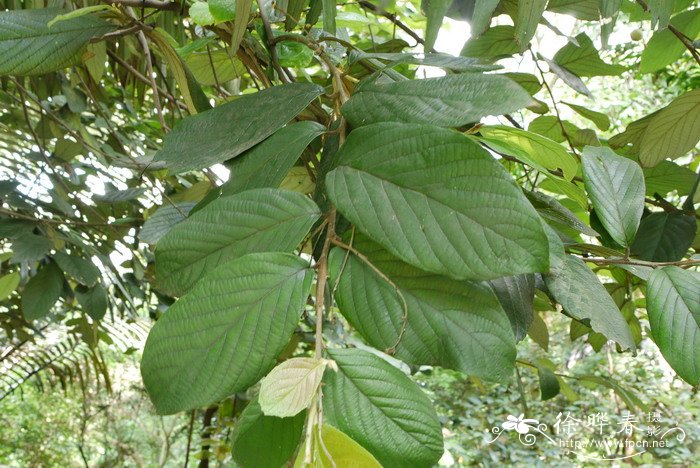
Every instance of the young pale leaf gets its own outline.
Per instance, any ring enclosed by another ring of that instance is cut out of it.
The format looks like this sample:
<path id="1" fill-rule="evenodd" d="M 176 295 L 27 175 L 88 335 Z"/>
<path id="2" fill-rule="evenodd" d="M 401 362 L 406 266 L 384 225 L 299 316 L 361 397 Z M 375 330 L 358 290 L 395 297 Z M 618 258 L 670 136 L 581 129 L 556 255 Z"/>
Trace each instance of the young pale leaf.
<path id="1" fill-rule="evenodd" d="M 697 222 L 695 216 L 689 215 L 679 212 L 670 213 L 666 212 L 656 212 L 642 218 L 637 235 L 631 247 L 632 253 L 644 260 L 658 262 L 677 261 L 683 258 L 693 242 L 697 229 Z"/>
<path id="2" fill-rule="evenodd" d="M 547 175 L 548 170 L 561 170 L 566 179 L 570 180 L 577 174 L 578 164 L 576 160 L 562 145 L 543 136 L 528 131 L 506 126 L 495 125 L 482 127 L 478 130 L 487 144 L 497 150 L 518 158 Z"/>
<path id="3" fill-rule="evenodd" d="M 286 418 L 280 418 L 263 414 L 259 403 L 256 399 L 248 405 L 237 420 L 231 438 L 233 459 L 240 466 L 244 468 L 269 467 L 279 467 L 284 465 L 293 455 L 301 439 L 303 430 L 306 413 L 302 411 L 294 417 Z"/>
<path id="4" fill-rule="evenodd" d="M 443 452 L 443 440 L 439 421 L 431 401 L 410 378 L 387 362 L 373 354 L 357 349 L 327 349 L 329 357 L 337 362 L 338 372 L 327 372 L 324 378 L 324 414 L 330 422 L 370 451 L 384 467 L 431 466 L 437 463 Z"/>
<path id="5" fill-rule="evenodd" d="M 515 335 L 516 341 L 521 341 L 526 336 L 534 318 L 534 312 L 533 301 L 535 293 L 535 278 L 533 274 L 525 274 L 527 275 L 508 276 L 491 280 L 489 282 L 510 321 Z"/>
<path id="6" fill-rule="evenodd" d="M 0 279 L 0 301 L 3 301 L 9 297 L 16 289 L 19 285 L 20 280 L 20 276 L 19 272 L 15 272 L 2 276 Z"/>
<path id="7" fill-rule="evenodd" d="M 381 468 L 382 466 L 366 449 L 342 432 L 328 424 L 324 424 L 320 432 L 317 427 L 313 429 L 312 462 L 311 466 L 315 468 Z M 305 461 L 306 443 L 300 449 L 293 468 L 305 468 L 309 466 Z M 321 440 L 319 440 L 319 432 Z"/>
<path id="8" fill-rule="evenodd" d="M 317 137 L 326 131 L 324 126 L 309 120 L 288 125 L 280 129 L 271 136 L 228 164 L 231 174 L 230 180 L 222 186 L 222 195 L 227 195 L 251 189 L 265 187 L 277 188 L 298 159 L 303 150 Z"/>
<path id="9" fill-rule="evenodd" d="M 156 153 L 155 160 L 164 162 L 173 174 L 207 167 L 235 157 L 266 138 L 286 124 L 324 91 L 320 86 L 306 83 L 295 83 L 277 86 L 252 94 L 242 96 L 233 101 L 210 110 L 184 119 L 165 138 L 163 149 Z"/>
<path id="10" fill-rule="evenodd" d="M 53 258 L 60 268 L 67 274 L 83 285 L 90 287 L 95 285 L 99 279 L 100 273 L 99 269 L 96 267 L 92 261 L 73 255 L 66 254 L 65 252 L 59 251 L 54 254 Z"/>
<path id="11" fill-rule="evenodd" d="M 547 0 L 522 0 L 517 2 L 517 16 L 515 20 L 515 37 L 520 47 L 521 52 L 527 49 L 530 41 L 534 36 L 538 25 L 547 4 Z"/>
<path id="12" fill-rule="evenodd" d="M 228 21 L 233 19 L 236 17 L 237 5 L 237 0 L 208 0 L 207 3 L 212 16 L 216 22 Z"/>
<path id="13" fill-rule="evenodd" d="M 578 44 L 578 46 L 570 42 L 560 49 L 553 58 L 553 62 L 580 77 L 619 75 L 625 71 L 625 67 L 618 65 L 612 65 L 605 62 L 601 59 L 595 46 L 592 41 L 584 32 L 575 37 Z"/>
<path id="14" fill-rule="evenodd" d="M 632 160 L 619 156 L 608 148 L 586 146 L 583 151 L 582 162 L 584 183 L 594 208 L 602 224 L 615 242 L 624 247 L 630 246 L 636 234 L 644 208 L 644 197 L 645 191 L 644 178 L 641 167 Z"/>
<path id="15" fill-rule="evenodd" d="M 0 12 L 0 75 L 40 75 L 67 67 L 79 61 L 81 53 L 92 38 L 101 36 L 113 30 L 115 26 L 95 16 L 85 15 L 63 20 L 49 27 L 48 23 L 59 15 L 68 13 L 68 11 L 55 8 L 38 8 L 34 9 L 4 11 Z"/>
<path id="16" fill-rule="evenodd" d="M 461 279 L 489 279 L 504 276 L 548 270 L 548 245 L 538 215 L 508 174 L 483 148 L 463 135 L 433 126 L 384 123 L 353 130 L 338 154 L 339 166 L 328 174 L 326 181 L 328 195 L 341 212 L 363 232 L 399 258 L 424 270 Z"/>
<path id="17" fill-rule="evenodd" d="M 352 125 L 357 127 L 379 122 L 391 122 L 420 123 L 446 127 L 457 127 L 478 121 L 484 116 L 505 114 L 533 104 L 531 96 L 521 87 L 507 77 L 499 75 L 461 73 L 443 77 L 384 83 L 365 83 L 342 107 L 342 112 Z"/>
<path id="18" fill-rule="evenodd" d="M 329 261 L 332 284 L 338 284 L 336 296 L 340 311 L 364 339 L 374 347 L 391 352 L 398 358 L 411 365 L 431 365 L 444 367 L 475 375 L 486 380 L 504 382 L 510 380 L 516 355 L 514 338 L 508 318 L 494 293 L 484 284 L 453 280 L 442 276 L 427 273 L 402 262 L 362 235 L 356 234 L 352 244 L 367 260 L 338 248 L 332 250 Z"/>
<path id="19" fill-rule="evenodd" d="M 571 255 L 555 256 L 550 275 L 544 275 L 545 283 L 551 294 L 562 306 L 570 316 L 587 324 L 594 330 L 617 342 L 624 349 L 635 349 L 634 342 L 628 324 L 613 300 L 594 272 L 581 260 Z"/>
<path id="20" fill-rule="evenodd" d="M 63 289 L 64 276 L 60 268 L 54 262 L 50 262 L 39 269 L 38 273 L 30 279 L 24 287 L 22 294 L 21 305 L 25 319 L 29 321 L 44 318 L 50 311 L 59 298 Z"/>
<path id="21" fill-rule="evenodd" d="M 682 156 L 693 149 L 700 140 L 700 89 L 694 89 L 673 100 L 669 105 L 658 112 L 648 124 L 641 139 L 639 156 L 641 164 L 646 167 L 652 167 L 667 158 L 673 159 Z"/>
<path id="22" fill-rule="evenodd" d="M 653 270 L 647 288 L 647 307 L 652 336 L 665 358 L 678 375 L 693 386 L 700 384 L 700 279 L 695 273 L 673 266 Z"/>
<path id="23" fill-rule="evenodd" d="M 328 361 L 312 358 L 292 358 L 283 362 L 274 368 L 261 382 L 259 398 L 259 403 L 263 413 L 269 416 L 276 416 L 281 418 L 294 416 L 308 408 L 316 394 Z"/>
<path id="24" fill-rule="evenodd" d="M 321 214 L 313 201 L 301 194 L 283 190 L 265 188 L 250 190 L 215 200 L 170 230 L 159 242 L 156 249 L 156 275 L 160 288 L 174 295 L 180 295 L 187 291 L 204 275 L 222 263 L 252 252 L 272 251 L 291 252 L 301 241 Z"/>
<path id="25" fill-rule="evenodd" d="M 147 339 L 141 364 L 141 371 L 145 386 L 159 414 L 170 414 L 211 404 L 236 392 L 244 390 L 256 382 L 273 367 L 275 359 L 288 343 L 300 317 L 310 289 L 313 275 L 307 262 L 292 254 L 276 253 L 253 253 L 226 263 L 205 276 L 189 293 L 178 301 L 156 322 Z"/>

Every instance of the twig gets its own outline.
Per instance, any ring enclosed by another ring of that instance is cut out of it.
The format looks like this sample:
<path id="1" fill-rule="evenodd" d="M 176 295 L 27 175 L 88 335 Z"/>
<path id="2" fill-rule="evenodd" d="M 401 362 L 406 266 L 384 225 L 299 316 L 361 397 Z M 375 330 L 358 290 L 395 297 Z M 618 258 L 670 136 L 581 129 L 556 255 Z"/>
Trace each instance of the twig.
<path id="1" fill-rule="evenodd" d="M 288 81 L 287 75 L 280 65 L 277 54 L 276 43 L 267 13 L 261 0 L 257 0 L 259 8 L 260 15 L 267 38 L 267 42 L 269 46 L 270 60 L 273 67 L 276 71 L 279 77 L 282 82 Z"/>
<path id="2" fill-rule="evenodd" d="M 386 18 L 403 31 L 415 40 L 418 44 L 425 45 L 425 41 L 415 32 L 409 27 L 401 21 L 399 19 L 396 15 L 388 12 L 379 6 L 371 3 L 365 0 L 361 0 L 357 3 L 362 7 L 374 13 L 382 16 Z M 425 52 L 432 52 L 435 50 L 431 48 Z"/>
<path id="3" fill-rule="evenodd" d="M 653 268 L 667 266 L 692 267 L 690 266 L 700 265 L 700 260 L 693 260 L 691 259 L 687 260 L 660 262 L 653 262 L 636 259 L 614 258 L 609 258 L 587 257 L 583 256 L 580 257 L 583 261 L 593 263 L 599 265 L 627 265 L 651 267 Z"/>
<path id="4" fill-rule="evenodd" d="M 137 36 L 144 52 L 150 85 L 152 89 L 154 98 L 154 102 L 163 131 L 168 132 L 170 129 L 165 121 L 159 95 L 158 86 L 155 80 L 150 49 L 145 34 L 142 30 L 138 30 Z"/>
<path id="5" fill-rule="evenodd" d="M 121 5 L 126 7 L 149 8 L 165 11 L 179 11 L 181 7 L 180 3 L 174 2 L 154 0 L 103 0 L 104 3 L 111 4 Z"/>

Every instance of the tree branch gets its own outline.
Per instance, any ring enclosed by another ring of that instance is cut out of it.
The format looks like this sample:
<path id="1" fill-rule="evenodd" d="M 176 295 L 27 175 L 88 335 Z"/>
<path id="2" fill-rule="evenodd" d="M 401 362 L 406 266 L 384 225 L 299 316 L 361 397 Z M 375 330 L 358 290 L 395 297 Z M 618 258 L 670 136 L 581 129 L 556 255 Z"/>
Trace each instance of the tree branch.
<path id="1" fill-rule="evenodd" d="M 697 63 L 700 64 L 700 54 L 697 50 L 694 44 L 685 34 L 669 23 L 667 27 L 683 44 L 688 50 L 691 54 Z M 650 10 L 645 0 L 636 0 L 639 5 L 646 11 L 650 11 Z"/>
<path id="2" fill-rule="evenodd" d="M 146 8 L 150 8 L 165 11 L 179 11 L 181 7 L 180 3 L 167 1 L 153 0 L 102 0 L 108 4 L 119 5 L 127 7 Z"/>

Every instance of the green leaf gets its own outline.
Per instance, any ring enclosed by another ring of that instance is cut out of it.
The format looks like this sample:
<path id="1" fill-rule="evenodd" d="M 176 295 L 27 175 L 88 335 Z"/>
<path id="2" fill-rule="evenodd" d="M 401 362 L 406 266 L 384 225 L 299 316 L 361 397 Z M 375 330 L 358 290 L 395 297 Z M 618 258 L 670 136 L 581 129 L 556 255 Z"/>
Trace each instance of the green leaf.
<path id="1" fill-rule="evenodd" d="M 474 9 L 471 20 L 471 33 L 472 37 L 476 38 L 480 36 L 485 32 L 486 32 L 490 25 L 492 16 L 499 3 L 499 0 L 476 0 L 475 2 Z"/>
<path id="2" fill-rule="evenodd" d="M 551 72 L 558 76 L 568 86 L 577 92 L 592 98 L 593 96 L 591 92 L 580 77 L 567 69 L 561 66 L 554 61 L 542 56 L 538 54 L 538 57 L 547 63 Z M 557 118 L 556 116 L 546 116 L 551 117 Z"/>
<path id="3" fill-rule="evenodd" d="M 602 224 L 615 242 L 624 247 L 630 246 L 636 234 L 644 208 L 644 199 L 645 189 L 643 173 L 640 166 L 632 160 L 619 156 L 608 148 L 586 146 L 583 151 L 582 164 L 584 183 L 592 204 Z"/>
<path id="4" fill-rule="evenodd" d="M 356 127 L 379 122 L 396 121 L 410 123 L 421 123 L 445 127 L 456 127 L 475 122 L 487 115 L 499 115 L 511 112 L 531 104 L 533 100 L 526 91 L 508 78 L 498 75 L 474 74 L 455 74 L 444 77 L 384 83 L 367 83 L 356 91 L 353 95 L 342 107 L 342 112 L 352 125 Z"/>
<path id="5" fill-rule="evenodd" d="M 86 286 L 94 286 L 100 278 L 100 271 L 94 264 L 92 261 L 73 255 L 66 254 L 65 252 L 59 251 L 52 256 L 54 260 L 63 271 L 80 283 Z"/>
<path id="6" fill-rule="evenodd" d="M 530 95 L 534 95 L 542 89 L 542 84 L 537 77 L 533 75 L 528 73 L 514 72 L 510 72 L 502 74 L 514 81 L 526 90 Z"/>
<path id="7" fill-rule="evenodd" d="M 673 100 L 670 104 L 658 112 L 649 122 L 641 139 L 639 156 L 641 164 L 646 167 L 652 167 L 667 158 L 673 159 L 682 156 L 692 150 L 700 140 L 700 89 L 694 89 Z"/>
<path id="8" fill-rule="evenodd" d="M 286 124 L 324 91 L 320 86 L 306 83 L 297 83 L 275 86 L 253 94 L 245 95 L 213 109 L 184 119 L 165 137 L 163 149 L 156 153 L 155 160 L 164 162 L 173 174 L 207 167 L 235 157 L 266 138 Z"/>
<path id="9" fill-rule="evenodd" d="M 336 0 L 321 0 L 322 2 L 323 25 L 323 29 L 332 35 L 336 35 L 336 16 L 337 12 L 336 7 Z"/>
<path id="10" fill-rule="evenodd" d="M 226 50 L 210 50 L 212 51 L 194 52 L 187 55 L 184 60 L 197 82 L 205 86 L 210 86 L 225 83 L 241 76 L 246 72 L 245 66 L 236 57 L 231 55 Z"/>
<path id="11" fill-rule="evenodd" d="M 580 115 L 594 123 L 599 129 L 603 131 L 607 130 L 610 126 L 610 121 L 609 117 L 605 114 L 598 112 L 592 110 L 586 107 L 566 102 L 561 102 L 573 110 Z"/>
<path id="12" fill-rule="evenodd" d="M 288 359 L 277 366 L 261 381 L 259 397 L 259 402 L 262 412 L 266 415 L 284 418 L 296 415 L 308 408 L 316 394 L 326 368 L 327 360 L 301 357 Z"/>
<path id="13" fill-rule="evenodd" d="M 544 366 L 538 365 L 537 368 L 539 380 L 539 384 L 541 399 L 543 401 L 551 399 L 557 396 L 560 392 L 560 385 L 556 375 L 551 370 Z"/>
<path id="14" fill-rule="evenodd" d="M 533 274 L 525 274 L 527 275 L 508 276 L 495 279 L 488 281 L 510 321 L 515 337 L 516 341 L 520 341 L 525 338 L 534 318 L 534 312 L 533 301 L 535 293 L 535 278 Z"/>
<path id="15" fill-rule="evenodd" d="M 665 212 L 655 212 L 643 218 L 640 224 L 636 238 L 631 247 L 632 252 L 642 260 L 658 262 L 675 261 L 681 260 L 685 255 L 693 242 L 697 228 L 697 222 L 695 217 L 678 212 L 671 213 Z"/>
<path id="16" fill-rule="evenodd" d="M 651 15 L 651 24 L 652 28 L 658 26 L 659 29 L 666 28 L 669 22 L 670 17 L 673 12 L 675 2 L 672 0 L 647 0 L 647 4 Z"/>
<path id="17" fill-rule="evenodd" d="M 276 47 L 280 65 L 285 67 L 296 68 L 303 68 L 307 67 L 311 64 L 314 55 L 313 50 L 304 44 L 294 41 L 282 41 L 277 43 Z"/>
<path id="18" fill-rule="evenodd" d="M 213 25 L 216 21 L 211 11 L 207 2 L 199 1 L 195 1 L 190 7 L 188 11 L 191 19 L 196 25 L 203 26 Z"/>
<path id="19" fill-rule="evenodd" d="M 53 243 L 45 237 L 38 235 L 28 234 L 12 240 L 12 248 L 13 252 L 12 263 L 33 262 L 42 258 L 50 251 L 53 246 Z"/>
<path id="20" fill-rule="evenodd" d="M 176 295 L 186 292 L 205 274 L 222 263 L 252 252 L 277 251 L 285 252 L 293 250 L 301 242 L 320 215 L 318 208 L 309 198 L 294 192 L 272 189 L 255 189 L 215 200 L 170 230 L 159 242 L 156 249 L 156 277 L 161 288 Z"/>
<path id="21" fill-rule="evenodd" d="M 64 14 L 60 14 L 47 23 L 47 26 L 50 28 L 55 24 L 59 22 L 68 20 L 76 18 L 87 15 L 91 13 L 98 12 L 106 10 L 112 10 L 117 13 L 119 11 L 113 7 L 109 5 L 102 4 L 102 5 L 89 6 L 70 11 Z"/>
<path id="22" fill-rule="evenodd" d="M 387 362 L 371 353 L 357 349 L 327 349 L 328 356 L 338 365 L 338 372 L 327 372 L 324 379 L 324 414 L 331 423 L 371 452 L 384 467 L 434 466 L 443 454 L 443 443 L 440 423 L 430 400 L 410 378 Z"/>
<path id="23" fill-rule="evenodd" d="M 334 284 L 338 284 L 336 296 L 341 312 L 366 341 L 376 348 L 395 353 L 396 357 L 412 365 L 436 365 L 472 374 L 491 381 L 507 381 L 511 376 L 515 358 L 514 339 L 510 324 L 501 305 L 492 291 L 484 284 L 453 280 L 442 276 L 427 273 L 402 262 L 362 235 L 356 235 L 352 244 L 367 260 L 338 248 L 331 251 L 329 267 Z"/>
<path id="24" fill-rule="evenodd" d="M 141 364 L 141 370 L 145 386 L 159 414 L 170 414 L 211 404 L 236 392 L 244 390 L 255 383 L 273 367 L 276 358 L 288 343 L 304 308 L 311 285 L 313 275 L 307 262 L 292 254 L 276 253 L 253 253 L 228 262 L 210 272 L 156 322 L 147 339 Z"/>
<path id="25" fill-rule="evenodd" d="M 222 187 L 222 194 L 227 195 L 250 189 L 264 187 L 278 187 L 306 147 L 317 137 L 325 132 L 325 127 L 315 122 L 308 121 L 291 124 L 282 128 L 276 132 L 270 137 L 231 162 L 228 166 L 231 172 L 231 177 Z"/>
<path id="26" fill-rule="evenodd" d="M 379 462 L 364 448 L 345 434 L 332 426 L 324 424 L 320 432 L 317 427 L 313 429 L 313 443 L 311 452 L 313 460 L 311 465 L 315 468 L 382 468 Z M 310 465 L 305 462 L 306 442 L 300 449 L 293 468 L 305 468 Z M 321 433 L 322 444 L 319 440 L 319 432 Z"/>
<path id="27" fill-rule="evenodd" d="M 601 59 L 595 46 L 591 40 L 584 32 L 576 36 L 577 45 L 569 42 L 554 55 L 553 61 L 560 66 L 580 77 L 620 75 L 626 70 L 625 66 L 608 64 Z"/>
<path id="28" fill-rule="evenodd" d="M 108 301 L 107 292 L 103 286 L 98 284 L 90 288 L 81 285 L 76 288 L 75 292 L 78 302 L 83 310 L 94 320 L 101 320 L 106 313 L 108 306 Z"/>
<path id="29" fill-rule="evenodd" d="M 0 277 L 0 301 L 4 301 L 6 299 L 15 291 L 19 284 L 20 280 L 20 276 L 19 272 L 13 272 Z"/>
<path id="30" fill-rule="evenodd" d="M 139 233 L 138 238 L 142 242 L 150 244 L 155 244 L 176 225 L 185 220 L 188 214 L 196 204 L 195 202 L 183 202 L 179 203 L 163 205 L 154 212 L 144 223 Z"/>
<path id="31" fill-rule="evenodd" d="M 237 6 L 237 0 L 208 0 L 207 4 L 212 16 L 216 22 L 220 22 L 232 20 L 236 16 Z"/>
<path id="32" fill-rule="evenodd" d="M 549 339 L 549 335 L 547 325 L 541 317 L 539 313 L 535 313 L 533 322 L 528 331 L 528 336 L 536 343 L 545 351 L 548 351 Z"/>
<path id="33" fill-rule="evenodd" d="M 25 319 L 29 321 L 41 319 L 48 315 L 54 305 L 58 300 L 63 290 L 64 275 L 58 266 L 53 262 L 49 262 L 40 268 L 36 275 L 29 279 L 22 292 L 21 305 Z"/>
<path id="34" fill-rule="evenodd" d="M 423 0 L 421 6 L 425 13 L 426 19 L 425 44 L 424 46 L 426 50 L 430 51 L 434 46 L 441 28 L 444 17 L 450 8 L 454 0 Z"/>
<path id="35" fill-rule="evenodd" d="M 328 174 L 326 183 L 329 196 L 338 209 L 363 232 L 399 258 L 424 270 L 461 279 L 489 279 L 506 275 L 544 271 L 549 267 L 546 238 L 537 214 L 500 164 L 476 143 L 457 133 L 431 126 L 384 123 L 357 129 L 352 132 L 338 154 L 340 165 Z"/>
<path id="36" fill-rule="evenodd" d="M 680 377 L 693 386 L 700 384 L 700 279 L 692 272 L 673 266 L 653 270 L 647 288 L 647 308 L 652 336 L 667 361 Z"/>
<path id="37" fill-rule="evenodd" d="M 536 192 L 526 191 L 525 194 L 542 218 L 551 224 L 551 223 L 594 237 L 599 236 L 599 233 L 594 230 L 586 224 L 574 213 L 556 199 L 540 192 Z M 587 199 L 584 207 L 587 209 Z"/>
<path id="38" fill-rule="evenodd" d="M 305 6 L 309 2 L 306 0 L 289 0 L 285 17 L 285 30 L 290 31 L 296 27 L 300 22 L 301 14 Z"/>
<path id="39" fill-rule="evenodd" d="M 492 27 L 479 37 L 473 37 L 466 42 L 460 53 L 461 56 L 470 57 L 480 57 L 495 60 L 500 58 L 509 57 L 519 52 L 519 48 L 514 36 L 515 30 L 513 26 L 502 25 Z"/>
<path id="40" fill-rule="evenodd" d="M 679 196 L 685 196 L 689 194 L 696 179 L 696 174 L 686 166 L 682 166 L 670 161 L 663 161 L 651 168 L 646 168 L 643 170 L 645 181 L 647 195 L 652 196 L 657 193 L 663 196 L 672 191 L 676 190 Z"/>
<path id="41" fill-rule="evenodd" d="M 67 11 L 55 8 L 41 8 L 37 9 L 0 11 L 0 75 L 39 75 L 62 69 L 78 62 L 85 47 L 92 38 L 101 36 L 113 30 L 113 25 L 94 16 L 86 15 L 64 20 L 49 27 L 48 23 L 59 15 L 68 13 Z"/>
<path id="42" fill-rule="evenodd" d="M 302 438 L 305 416 L 305 412 L 300 413 L 294 417 L 286 418 L 281 418 L 264 415 L 256 399 L 246 407 L 236 422 L 231 439 L 232 443 L 232 453 L 234 461 L 242 467 L 279 467 L 284 465 L 293 455 Z"/>
<path id="43" fill-rule="evenodd" d="M 389 61 L 388 67 L 392 67 L 399 64 L 410 64 L 437 67 L 457 72 L 467 72 L 490 71 L 503 68 L 497 65 L 489 64 L 485 63 L 480 59 L 469 57 L 456 57 L 448 54 L 438 53 L 429 53 L 425 54 L 415 53 L 391 53 L 352 51 L 348 60 L 351 64 L 363 60 L 369 60 L 373 59 Z M 510 74 L 503 74 L 510 78 Z"/>
<path id="44" fill-rule="evenodd" d="M 647 44 L 640 60 L 640 73 L 649 73 L 654 72 L 663 68 L 680 58 L 687 49 L 684 45 L 673 32 L 666 28 L 656 31 Z M 688 37 L 692 39 L 696 38 L 700 32 L 700 9 L 694 9 L 679 14 L 673 17 L 670 22 L 674 27 Z"/>
<path id="45" fill-rule="evenodd" d="M 551 273 L 543 276 L 547 287 L 552 295 L 572 317 L 583 322 L 596 331 L 615 341 L 624 349 L 634 349 L 635 345 L 629 328 L 626 321 L 605 288 L 600 282 L 597 276 L 582 260 L 570 255 L 558 255 L 553 262 Z"/>
<path id="46" fill-rule="evenodd" d="M 527 49 L 530 41 L 534 37 L 536 30 L 546 6 L 548 0 L 522 0 L 517 2 L 517 16 L 515 20 L 515 37 L 520 47 L 521 52 Z"/>
<path id="47" fill-rule="evenodd" d="M 236 0 L 235 9 L 236 13 L 233 26 L 231 40 L 231 46 L 230 50 L 231 54 L 236 54 L 245 35 L 248 23 L 250 19 L 253 0 Z"/>
<path id="48" fill-rule="evenodd" d="M 599 0 L 599 9 L 602 17 L 608 18 L 612 17 L 616 15 L 620 9 L 622 5 L 622 0 Z"/>
<path id="49" fill-rule="evenodd" d="M 501 125 L 484 126 L 479 129 L 484 141 L 491 147 L 498 151 L 511 155 L 532 166 L 541 172 L 547 174 L 549 170 L 561 170 L 566 180 L 571 180 L 576 174 L 578 170 L 578 164 L 576 160 L 562 145 L 543 136 L 528 131 Z"/>
<path id="50" fill-rule="evenodd" d="M 548 3 L 547 10 L 556 13 L 569 15 L 581 20 L 592 21 L 598 20 L 600 16 L 598 6 L 598 0 L 550 0 Z"/>

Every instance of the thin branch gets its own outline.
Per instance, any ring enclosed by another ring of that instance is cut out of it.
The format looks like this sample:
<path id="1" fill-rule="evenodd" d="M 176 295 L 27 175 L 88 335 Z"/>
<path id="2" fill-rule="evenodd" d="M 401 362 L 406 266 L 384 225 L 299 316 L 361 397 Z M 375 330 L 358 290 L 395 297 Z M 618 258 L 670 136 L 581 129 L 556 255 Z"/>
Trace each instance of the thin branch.
<path id="1" fill-rule="evenodd" d="M 179 11 L 181 7 L 180 3 L 174 2 L 154 0 L 103 0 L 105 3 L 119 5 L 127 7 L 133 7 L 142 8 L 142 7 L 155 9 L 165 11 Z"/>
<path id="2" fill-rule="evenodd" d="M 153 92 L 154 102 L 163 131 L 168 132 L 170 129 L 165 121 L 159 95 L 158 86 L 155 79 L 150 48 L 144 32 L 139 29 L 137 36 L 144 52 L 149 81 Z"/>
<path id="3" fill-rule="evenodd" d="M 267 38 L 267 42 L 269 46 L 269 49 L 271 64 L 276 71 L 281 81 L 288 81 L 288 78 L 281 66 L 278 59 L 276 47 L 276 43 L 268 15 L 261 0 L 257 0 L 261 19 L 264 27 Z"/>
<path id="4" fill-rule="evenodd" d="M 600 265 L 628 265 L 649 267 L 656 268 L 656 267 L 671 266 L 688 267 L 700 265 L 700 260 L 686 260 L 662 262 L 653 262 L 636 259 L 614 258 L 608 258 L 588 257 L 583 256 L 579 257 L 584 261 Z"/>
<path id="5" fill-rule="evenodd" d="M 425 41 L 418 34 L 405 24 L 394 14 L 388 12 L 379 6 L 372 3 L 366 0 L 361 0 L 358 2 L 361 7 L 386 18 L 403 31 L 415 40 L 418 44 L 425 45 Z M 435 52 L 432 48 L 425 52 Z"/>

